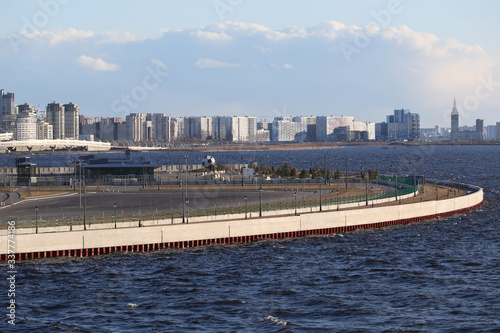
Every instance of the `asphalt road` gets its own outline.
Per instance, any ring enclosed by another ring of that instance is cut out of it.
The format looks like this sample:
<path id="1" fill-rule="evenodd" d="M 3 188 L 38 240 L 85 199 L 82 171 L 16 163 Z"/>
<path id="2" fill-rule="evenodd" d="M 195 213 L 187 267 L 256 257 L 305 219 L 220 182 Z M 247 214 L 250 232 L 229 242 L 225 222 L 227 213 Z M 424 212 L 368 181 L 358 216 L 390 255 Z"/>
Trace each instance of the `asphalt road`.
<path id="1" fill-rule="evenodd" d="M 114 202 L 117 206 L 116 211 L 118 216 L 125 215 L 159 212 L 168 212 L 172 209 L 176 211 L 182 211 L 182 194 L 180 190 L 169 191 L 165 190 L 159 191 L 140 191 L 138 187 L 127 186 L 127 192 L 119 191 L 119 187 L 115 187 L 109 192 L 87 192 L 85 204 L 85 195 L 80 195 L 78 191 L 55 197 L 45 197 L 25 199 L 11 206 L 0 207 L 0 221 L 17 220 L 35 220 L 35 207 L 38 207 L 38 219 L 55 218 L 63 220 L 67 217 L 83 216 L 83 207 L 86 206 L 86 216 L 108 216 L 114 214 Z M 206 190 L 202 191 L 188 190 L 188 209 L 194 210 L 199 209 L 245 206 L 245 196 L 247 196 L 247 205 L 259 204 L 259 192 L 254 188 L 237 190 Z M 294 191 L 272 190 L 262 190 L 262 205 L 287 200 L 293 201 L 295 197 Z M 303 191 L 298 190 L 297 195 L 298 200 L 320 195 L 315 190 Z M 329 190 L 323 190 L 324 194 L 329 193 Z"/>

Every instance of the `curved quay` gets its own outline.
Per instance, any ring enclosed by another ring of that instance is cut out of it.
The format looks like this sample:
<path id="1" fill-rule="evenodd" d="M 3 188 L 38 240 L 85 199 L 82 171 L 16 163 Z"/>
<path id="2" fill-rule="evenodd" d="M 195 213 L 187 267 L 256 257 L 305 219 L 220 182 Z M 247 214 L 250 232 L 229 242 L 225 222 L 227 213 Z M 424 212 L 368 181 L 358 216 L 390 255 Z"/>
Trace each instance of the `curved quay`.
<path id="1" fill-rule="evenodd" d="M 217 244 L 226 244 L 252 242 L 264 239 L 275 239 L 348 232 L 358 229 L 380 228 L 385 226 L 400 225 L 465 213 L 480 206 L 483 201 L 483 189 L 477 186 L 460 184 L 461 189 L 466 191 L 466 195 L 447 199 L 369 208 L 356 204 L 351 204 L 326 206 L 322 211 L 312 211 L 308 208 L 281 210 L 279 215 L 245 218 L 245 214 L 236 214 L 229 216 L 220 216 L 216 221 L 206 217 L 189 218 L 189 223 L 171 224 L 171 220 L 159 221 L 143 221 L 144 228 L 132 227 L 114 229 L 110 225 L 105 229 L 55 231 L 39 233 L 8 234 L 4 229 L 0 235 L 0 261 L 11 259 L 21 260 L 62 256 L 80 257 L 123 252 L 140 252 L 158 250 L 168 248 L 184 248 Z M 9 252 L 9 239 L 15 241 L 14 251 Z M 381 199 L 368 205 L 381 203 Z"/>

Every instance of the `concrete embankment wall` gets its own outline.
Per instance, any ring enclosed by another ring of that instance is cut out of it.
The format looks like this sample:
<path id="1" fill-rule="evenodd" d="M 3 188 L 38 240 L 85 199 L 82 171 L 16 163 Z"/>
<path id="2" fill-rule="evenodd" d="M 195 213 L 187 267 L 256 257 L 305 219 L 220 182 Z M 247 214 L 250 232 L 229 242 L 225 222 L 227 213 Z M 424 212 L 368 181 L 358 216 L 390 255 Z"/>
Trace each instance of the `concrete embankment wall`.
<path id="1" fill-rule="evenodd" d="M 464 212 L 479 206 L 483 200 L 483 189 L 476 187 L 463 185 L 462 189 L 466 189 L 468 194 L 460 197 L 443 200 L 379 207 L 369 207 L 347 210 L 336 210 L 288 215 L 246 219 L 242 218 L 219 221 L 191 221 L 187 224 L 171 224 L 157 225 L 151 224 L 141 228 L 136 227 L 130 228 L 84 230 L 62 232 L 18 234 L 14 237 L 15 245 L 11 250 L 16 259 L 25 259 L 60 256 L 86 256 L 110 253 L 121 251 L 147 251 L 165 248 L 180 248 L 212 244 L 224 244 L 236 242 L 248 242 L 266 238 L 295 237 L 312 234 L 325 234 L 350 231 L 361 228 L 371 228 L 410 223 Z M 8 260 L 8 235 L 2 234 L 0 238 L 0 252 L 1 260 Z"/>

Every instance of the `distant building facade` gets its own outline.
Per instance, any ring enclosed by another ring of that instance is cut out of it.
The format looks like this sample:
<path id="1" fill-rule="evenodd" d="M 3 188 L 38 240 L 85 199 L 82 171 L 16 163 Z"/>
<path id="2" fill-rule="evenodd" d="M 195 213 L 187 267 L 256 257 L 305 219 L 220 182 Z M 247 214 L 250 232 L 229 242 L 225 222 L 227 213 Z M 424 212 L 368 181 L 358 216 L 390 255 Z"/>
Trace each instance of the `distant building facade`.
<path id="1" fill-rule="evenodd" d="M 400 140 L 416 141 L 420 139 L 420 117 L 418 113 L 413 113 L 408 109 L 400 109 L 394 110 L 394 114 L 387 116 L 386 123 L 387 121 L 387 134 L 388 140 L 393 141 L 402 141 Z"/>
<path id="2" fill-rule="evenodd" d="M 0 91 L 0 128 L 7 132 L 11 132 L 15 134 L 16 132 L 17 109 L 15 103 L 15 97 L 14 93 L 5 92 L 2 88 Z"/>
<path id="3" fill-rule="evenodd" d="M 475 128 L 472 130 L 460 130 L 459 123 L 459 114 L 458 110 L 456 106 L 456 100 L 455 98 L 451 115 L 451 141 L 480 141 L 484 140 L 484 120 L 480 119 L 477 119 Z"/>
<path id="4" fill-rule="evenodd" d="M 44 121 L 41 121 L 37 123 L 37 139 L 40 140 L 52 140 L 53 138 L 53 126 L 48 123 Z"/>
<path id="5" fill-rule="evenodd" d="M 80 131 L 79 128 L 79 109 L 78 105 L 71 103 L 63 105 L 64 115 L 64 139 L 78 139 Z"/>
<path id="6" fill-rule="evenodd" d="M 37 116 L 34 109 L 32 105 L 25 104 L 20 106 L 19 105 L 19 110 L 23 110 L 17 114 L 16 127 L 16 140 L 37 140 Z"/>
<path id="7" fill-rule="evenodd" d="M 316 118 L 316 124 L 311 127 L 316 129 L 315 141 L 335 141 L 339 142 L 362 141 L 370 141 L 376 139 L 376 128 L 375 123 L 356 121 L 354 117 L 348 116 L 320 116 Z"/>
<path id="8" fill-rule="evenodd" d="M 46 120 L 49 124 L 53 126 L 53 139 L 65 139 L 65 123 L 64 106 L 61 104 L 54 101 L 54 102 L 47 105 L 46 112 Z"/>

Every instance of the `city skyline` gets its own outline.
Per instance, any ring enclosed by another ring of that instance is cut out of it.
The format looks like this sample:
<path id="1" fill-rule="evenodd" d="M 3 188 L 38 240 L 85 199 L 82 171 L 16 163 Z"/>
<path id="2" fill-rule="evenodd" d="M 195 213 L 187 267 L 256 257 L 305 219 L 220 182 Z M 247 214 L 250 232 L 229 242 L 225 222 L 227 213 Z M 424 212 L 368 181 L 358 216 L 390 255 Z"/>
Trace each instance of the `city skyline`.
<path id="1" fill-rule="evenodd" d="M 9 5 L 5 26 L 0 29 L 0 67 L 4 78 L 2 85 L 8 91 L 16 92 L 16 101 L 43 107 L 52 100 L 75 101 L 87 117 L 125 117 L 130 113 L 164 113 L 174 117 L 191 116 L 254 116 L 260 119 L 291 116 L 352 115 L 360 121 L 378 122 L 395 108 L 407 108 L 421 115 L 422 127 L 450 127 L 450 100 L 456 95 L 461 124 L 473 126 L 476 119 L 484 119 L 485 124 L 496 124 L 499 104 L 499 38 L 483 25 L 490 21 L 500 5 L 492 1 L 484 1 L 472 11 L 469 3 L 444 1 L 437 4 L 428 2 L 390 1 L 354 2 L 348 5 L 341 2 L 316 2 L 323 10 L 313 9 L 313 5 L 293 1 L 286 4 L 280 1 L 266 6 L 261 2 L 200 1 L 201 7 L 192 10 L 200 18 L 153 19 L 163 14 L 167 18 L 179 17 L 189 9 L 181 1 L 155 2 L 148 8 L 129 2 L 94 3 L 92 17 L 108 18 L 95 21 L 83 18 L 88 11 L 77 1 L 48 0 Z M 446 14 L 446 22 L 417 19 Z M 137 21 L 119 19 L 135 10 Z M 271 17 L 278 9 L 286 10 L 289 15 Z M 458 23 L 465 19 L 469 22 L 467 29 Z"/>
<path id="2" fill-rule="evenodd" d="M 33 105 L 26 103 L 17 105 L 15 101 L 15 93 L 0 89 L 2 98 L 0 115 L 2 131 L 12 132 L 16 140 L 43 139 L 78 139 L 80 135 L 85 139 L 147 141 L 171 143 L 185 140 L 198 139 L 202 141 L 227 142 L 256 142 L 273 141 L 277 142 L 360 141 L 411 141 L 446 140 L 475 141 L 499 139 L 500 122 L 485 126 L 483 119 L 477 119 L 474 126 L 459 126 L 460 118 L 455 98 L 450 116 L 451 127 L 436 126 L 432 128 L 420 128 L 420 115 L 408 109 L 395 109 L 393 114 L 386 115 L 386 121 L 372 122 L 359 122 L 352 116 L 280 116 L 269 119 L 259 119 L 254 116 L 194 116 L 172 117 L 162 113 L 131 113 L 123 117 L 88 117 L 84 114 L 80 114 L 79 106 L 71 102 L 63 105 L 55 101 L 48 104 L 45 112 L 38 112 Z"/>

